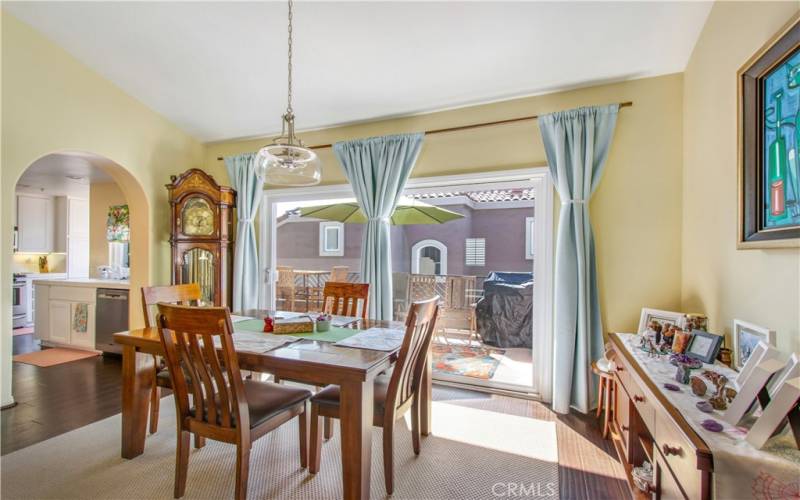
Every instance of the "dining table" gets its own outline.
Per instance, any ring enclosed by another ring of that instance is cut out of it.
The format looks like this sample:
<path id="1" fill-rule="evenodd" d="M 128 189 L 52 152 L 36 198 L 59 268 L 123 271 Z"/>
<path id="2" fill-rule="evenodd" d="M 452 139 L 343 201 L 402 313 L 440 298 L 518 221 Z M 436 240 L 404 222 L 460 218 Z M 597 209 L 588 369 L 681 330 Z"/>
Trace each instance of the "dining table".
<path id="1" fill-rule="evenodd" d="M 370 491 L 373 409 L 373 388 L 375 377 L 389 369 L 396 361 L 400 348 L 384 351 L 338 346 L 335 342 L 314 340 L 313 335 L 266 352 L 253 352 L 237 351 L 237 358 L 241 369 L 257 372 L 270 373 L 279 378 L 315 386 L 340 385 L 341 411 L 340 423 L 343 485 L 343 499 L 368 499 Z M 154 355 L 163 356 L 164 352 L 157 327 L 146 327 L 114 334 L 114 341 L 122 346 L 122 410 L 121 457 L 132 459 L 142 454 L 145 448 L 151 389 L 155 382 Z M 431 395 L 432 379 L 429 353 L 423 376 L 420 398 L 420 429 L 422 435 L 429 436 L 431 428 Z M 375 327 L 397 329 L 405 329 L 403 322 L 355 319 L 346 327 L 361 330 Z M 281 315 L 281 311 L 248 310 L 235 313 L 240 316 L 259 319 L 269 316 Z"/>

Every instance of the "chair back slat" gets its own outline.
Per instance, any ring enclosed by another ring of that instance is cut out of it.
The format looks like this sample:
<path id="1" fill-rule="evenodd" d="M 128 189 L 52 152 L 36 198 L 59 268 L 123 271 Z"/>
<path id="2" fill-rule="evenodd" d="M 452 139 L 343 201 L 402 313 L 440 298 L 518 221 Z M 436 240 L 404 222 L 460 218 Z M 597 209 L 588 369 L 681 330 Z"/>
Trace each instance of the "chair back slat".
<path id="1" fill-rule="evenodd" d="M 150 327 L 156 324 L 155 320 L 154 307 L 159 302 L 164 303 L 186 305 L 199 305 L 202 295 L 200 285 L 196 283 L 174 285 L 145 287 L 141 287 L 143 313 L 146 327 Z"/>
<path id="2" fill-rule="evenodd" d="M 232 325 L 227 308 L 196 308 L 158 303 L 158 318 L 159 332 L 166 356 L 180 413 L 182 418 L 192 418 L 210 425 L 225 428 L 241 427 L 245 429 L 249 428 L 249 419 L 243 385 L 232 338 Z M 190 408 L 188 394 L 191 387 L 194 409 Z M 221 349 L 214 345 L 214 338 L 220 338 Z M 185 373 L 191 380 L 191 384 L 187 383 Z"/>
<path id="3" fill-rule="evenodd" d="M 421 380 L 432 338 L 439 309 L 439 297 L 435 296 L 427 300 L 413 303 L 406 318 L 406 331 L 394 370 L 389 385 L 386 404 L 388 409 L 391 405 L 396 409 L 405 403 L 418 392 L 421 385 Z"/>
<path id="4" fill-rule="evenodd" d="M 323 291 L 323 311 L 330 314 L 345 316 L 360 316 L 366 320 L 368 298 L 369 284 L 361 283 L 334 282 L 330 281 L 325 283 Z M 359 304 L 361 308 L 359 313 Z"/>

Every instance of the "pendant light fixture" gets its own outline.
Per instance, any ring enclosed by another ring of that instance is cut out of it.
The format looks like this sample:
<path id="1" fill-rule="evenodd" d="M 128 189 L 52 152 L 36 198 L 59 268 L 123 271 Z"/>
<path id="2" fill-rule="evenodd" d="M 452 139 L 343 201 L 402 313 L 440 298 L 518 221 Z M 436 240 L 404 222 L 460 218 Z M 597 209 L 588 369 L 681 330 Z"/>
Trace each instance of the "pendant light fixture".
<path id="1" fill-rule="evenodd" d="M 316 153 L 295 136 L 294 115 L 292 105 L 292 55 L 293 41 L 292 37 L 293 5 L 292 0 L 288 0 L 288 96 L 286 113 L 282 117 L 282 132 L 280 136 L 273 139 L 272 143 L 259 150 L 256 160 L 255 172 L 267 185 L 290 186 L 309 186 L 318 184 L 321 179 L 321 161 Z"/>

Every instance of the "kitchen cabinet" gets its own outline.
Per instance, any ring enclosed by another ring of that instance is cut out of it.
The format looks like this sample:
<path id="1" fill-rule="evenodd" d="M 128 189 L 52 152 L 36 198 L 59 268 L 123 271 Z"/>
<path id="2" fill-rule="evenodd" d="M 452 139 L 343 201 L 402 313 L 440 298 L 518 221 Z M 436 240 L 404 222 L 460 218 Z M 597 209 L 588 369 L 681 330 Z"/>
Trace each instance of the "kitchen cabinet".
<path id="1" fill-rule="evenodd" d="M 55 217 L 54 206 L 54 201 L 52 197 L 32 194 L 18 194 L 16 198 L 17 202 L 17 211 L 18 245 L 16 251 L 20 252 L 43 253 L 53 252 L 54 247 L 54 221 Z"/>
<path id="2" fill-rule="evenodd" d="M 66 268 L 68 278 L 84 278 L 89 276 L 89 249 L 90 245 L 89 238 L 89 204 L 88 200 L 77 198 L 60 196 L 55 199 L 56 209 L 55 238 L 56 242 L 54 251 L 67 254 Z"/>
<path id="3" fill-rule="evenodd" d="M 38 306 L 35 313 L 35 335 L 41 340 L 43 345 L 62 346 L 86 350 L 95 350 L 96 336 L 97 288 L 129 289 L 129 283 L 125 281 L 92 279 L 67 279 L 63 280 L 37 280 L 35 283 Z"/>
<path id="4" fill-rule="evenodd" d="M 49 330 L 48 341 L 60 344 L 70 344 L 70 332 L 71 328 L 70 324 L 71 302 L 60 300 L 51 300 L 48 307 L 49 313 Z"/>
<path id="5" fill-rule="evenodd" d="M 53 280 L 66 278 L 66 273 L 28 273 L 26 276 L 27 283 L 25 288 L 27 295 L 27 299 L 28 309 L 26 319 L 26 326 L 33 326 L 36 313 L 36 288 L 34 284 L 34 280 L 45 278 Z M 46 297 L 43 302 L 42 302 L 46 308 L 47 302 Z"/>

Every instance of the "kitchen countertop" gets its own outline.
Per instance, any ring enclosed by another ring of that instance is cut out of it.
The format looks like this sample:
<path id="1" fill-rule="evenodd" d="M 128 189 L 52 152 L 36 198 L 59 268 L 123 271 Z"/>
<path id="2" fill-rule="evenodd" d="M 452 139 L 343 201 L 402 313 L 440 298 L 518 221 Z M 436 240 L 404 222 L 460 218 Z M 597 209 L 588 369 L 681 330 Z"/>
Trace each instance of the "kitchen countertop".
<path id="1" fill-rule="evenodd" d="M 85 278 L 71 278 L 69 279 L 34 279 L 33 284 L 45 285 L 62 286 L 88 287 L 95 288 L 129 289 L 130 285 L 129 280 L 115 280 L 107 279 Z"/>

